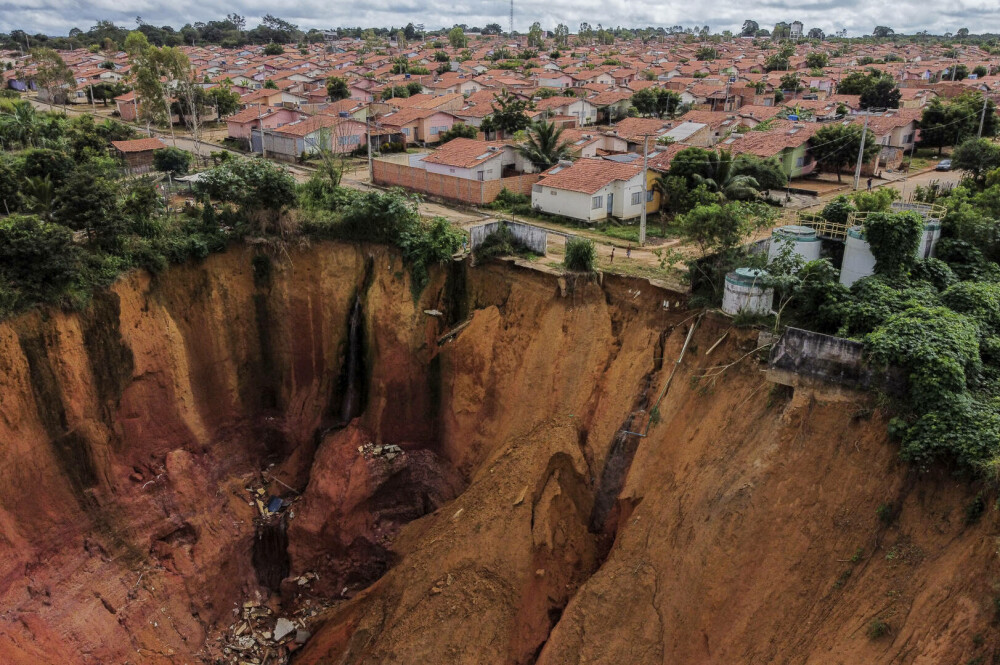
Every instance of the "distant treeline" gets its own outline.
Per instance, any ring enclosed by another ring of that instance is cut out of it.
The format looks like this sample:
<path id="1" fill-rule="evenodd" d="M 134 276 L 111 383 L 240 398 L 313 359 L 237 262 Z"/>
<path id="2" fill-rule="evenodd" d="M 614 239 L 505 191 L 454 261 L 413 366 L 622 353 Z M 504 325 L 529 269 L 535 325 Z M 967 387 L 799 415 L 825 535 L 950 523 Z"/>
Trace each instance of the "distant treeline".
<path id="1" fill-rule="evenodd" d="M 233 12 L 220 20 L 189 23 L 178 29 L 168 25 L 156 26 L 137 18 L 137 30 L 143 33 L 154 46 L 219 45 L 230 48 L 271 43 L 304 45 L 323 41 L 330 32 L 313 28 L 305 31 L 296 25 L 270 14 L 265 15 L 258 26 L 248 29 L 245 17 Z M 788 23 L 778 23 L 773 32 L 759 27 L 755 21 L 747 20 L 741 32 L 724 31 L 712 33 L 709 26 L 651 26 L 640 28 L 592 26 L 584 21 L 575 33 L 577 41 L 609 44 L 617 40 L 641 40 L 646 42 L 680 37 L 688 41 L 723 42 L 741 36 L 787 41 Z M 25 50 L 41 46 L 62 50 L 116 46 L 120 48 L 132 28 L 118 25 L 109 20 L 102 20 L 88 30 L 72 29 L 67 36 L 54 36 L 17 30 L 0 34 L 0 49 Z M 850 38 L 839 35 L 826 35 L 822 30 L 813 29 L 805 36 L 794 41 L 801 43 L 825 41 L 844 42 L 891 41 L 903 43 L 942 43 L 983 46 L 988 49 L 1000 48 L 1000 35 L 991 33 L 971 34 L 966 27 L 954 34 L 933 35 L 925 30 L 909 35 L 895 32 L 887 26 L 877 26 L 873 35 Z M 381 39 L 396 35 L 410 41 L 447 33 L 449 29 L 425 30 L 423 25 L 411 23 L 398 27 L 341 27 L 331 32 L 341 37 Z M 500 23 L 490 23 L 483 27 L 456 24 L 465 32 L 492 35 L 503 34 Z M 556 28 L 556 32 L 569 30 L 561 24 Z"/>

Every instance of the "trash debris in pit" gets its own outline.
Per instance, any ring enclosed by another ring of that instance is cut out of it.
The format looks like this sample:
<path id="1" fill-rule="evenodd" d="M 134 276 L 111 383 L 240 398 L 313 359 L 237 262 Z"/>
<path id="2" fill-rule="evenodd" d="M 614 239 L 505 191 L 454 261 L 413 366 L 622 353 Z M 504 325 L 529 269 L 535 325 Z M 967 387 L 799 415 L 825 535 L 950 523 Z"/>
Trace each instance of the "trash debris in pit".
<path id="1" fill-rule="evenodd" d="M 264 522 L 270 521 L 283 512 L 287 512 L 288 519 L 292 519 L 296 516 L 292 507 L 301 497 L 297 492 L 293 494 L 289 492 L 281 495 L 269 494 L 268 489 L 270 479 L 263 476 L 244 488 L 249 494 L 249 505 L 257 507 L 258 519 Z M 279 481 L 275 481 L 282 485 Z"/>
<path id="2" fill-rule="evenodd" d="M 275 609 L 264 602 L 258 592 L 255 597 L 234 608 L 236 618 L 225 633 L 215 638 L 215 644 L 207 649 L 208 662 L 229 665 L 287 665 L 292 654 L 308 641 L 312 633 L 307 623 L 332 604 L 305 598 L 293 612 Z M 319 577 L 314 573 L 309 572 L 298 578 L 310 581 Z"/>
<path id="3" fill-rule="evenodd" d="M 380 445 L 370 442 L 358 447 L 357 451 L 367 459 L 373 459 L 379 457 L 383 457 L 387 460 L 391 461 L 398 456 L 405 454 L 403 450 L 400 446 L 393 444 Z"/>

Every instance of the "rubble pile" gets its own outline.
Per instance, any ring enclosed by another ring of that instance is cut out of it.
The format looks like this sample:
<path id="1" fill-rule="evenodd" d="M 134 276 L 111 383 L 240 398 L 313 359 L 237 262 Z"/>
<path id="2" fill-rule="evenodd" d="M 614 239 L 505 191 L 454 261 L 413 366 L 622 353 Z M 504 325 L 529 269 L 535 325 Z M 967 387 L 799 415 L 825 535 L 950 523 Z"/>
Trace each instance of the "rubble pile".
<path id="1" fill-rule="evenodd" d="M 373 459 L 379 457 L 383 457 L 389 461 L 404 454 L 403 450 L 400 446 L 393 444 L 382 445 L 369 442 L 357 448 L 358 452 L 363 455 L 366 459 Z"/>
<path id="2" fill-rule="evenodd" d="M 304 601 L 299 608 L 288 616 L 277 616 L 273 609 L 262 602 L 258 593 L 256 598 L 244 602 L 241 607 L 234 608 L 234 613 L 237 617 L 224 634 L 216 637 L 215 663 L 229 665 L 286 665 L 289 661 L 289 657 L 308 640 L 311 634 L 307 626 L 307 620 L 318 614 L 322 607 L 309 600 Z M 299 585 L 306 585 L 316 577 L 312 572 L 298 578 Z"/>

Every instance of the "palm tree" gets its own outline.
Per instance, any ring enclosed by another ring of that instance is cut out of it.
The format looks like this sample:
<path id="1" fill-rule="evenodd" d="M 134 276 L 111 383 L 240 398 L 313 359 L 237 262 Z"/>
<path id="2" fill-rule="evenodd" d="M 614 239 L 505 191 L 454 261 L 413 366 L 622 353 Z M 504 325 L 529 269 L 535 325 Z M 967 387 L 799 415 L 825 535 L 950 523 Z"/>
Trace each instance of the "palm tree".
<path id="1" fill-rule="evenodd" d="M 711 191 L 720 193 L 723 197 L 729 200 L 744 200 L 756 198 L 760 191 L 760 186 L 757 180 L 751 176 L 735 174 L 733 168 L 733 160 L 731 152 L 721 150 L 714 153 L 707 163 L 708 169 L 708 175 L 692 174 L 695 185 L 704 184 Z"/>
<path id="2" fill-rule="evenodd" d="M 20 193 L 23 206 L 27 212 L 38 215 L 43 219 L 49 219 L 55 200 L 55 189 L 48 175 L 43 177 L 37 176 L 25 178 Z"/>
<path id="3" fill-rule="evenodd" d="M 30 103 L 21 101 L 14 103 L 0 111 L 0 135 L 6 143 L 20 145 L 26 147 L 33 144 L 37 138 L 39 129 L 38 124 L 38 116 Z"/>
<path id="4" fill-rule="evenodd" d="M 556 127 L 554 122 L 550 123 L 541 120 L 529 127 L 528 132 L 528 139 L 526 143 L 517 147 L 520 154 L 527 159 L 538 169 L 544 170 L 552 166 L 562 159 L 567 159 L 571 152 L 571 141 L 560 141 L 563 129 Z"/>

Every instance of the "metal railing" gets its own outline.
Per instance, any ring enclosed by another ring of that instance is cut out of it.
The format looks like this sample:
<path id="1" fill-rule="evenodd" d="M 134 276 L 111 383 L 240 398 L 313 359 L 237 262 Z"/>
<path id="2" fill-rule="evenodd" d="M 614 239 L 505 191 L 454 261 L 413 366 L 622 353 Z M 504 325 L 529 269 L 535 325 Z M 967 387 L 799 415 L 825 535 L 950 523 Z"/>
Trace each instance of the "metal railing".
<path id="1" fill-rule="evenodd" d="M 847 233 L 851 225 L 850 218 L 847 223 L 840 223 L 832 222 L 827 220 L 817 213 L 804 213 L 800 212 L 796 214 L 795 223 L 799 225 L 809 227 L 816 231 L 817 236 L 821 238 L 840 241 L 846 241 Z"/>

